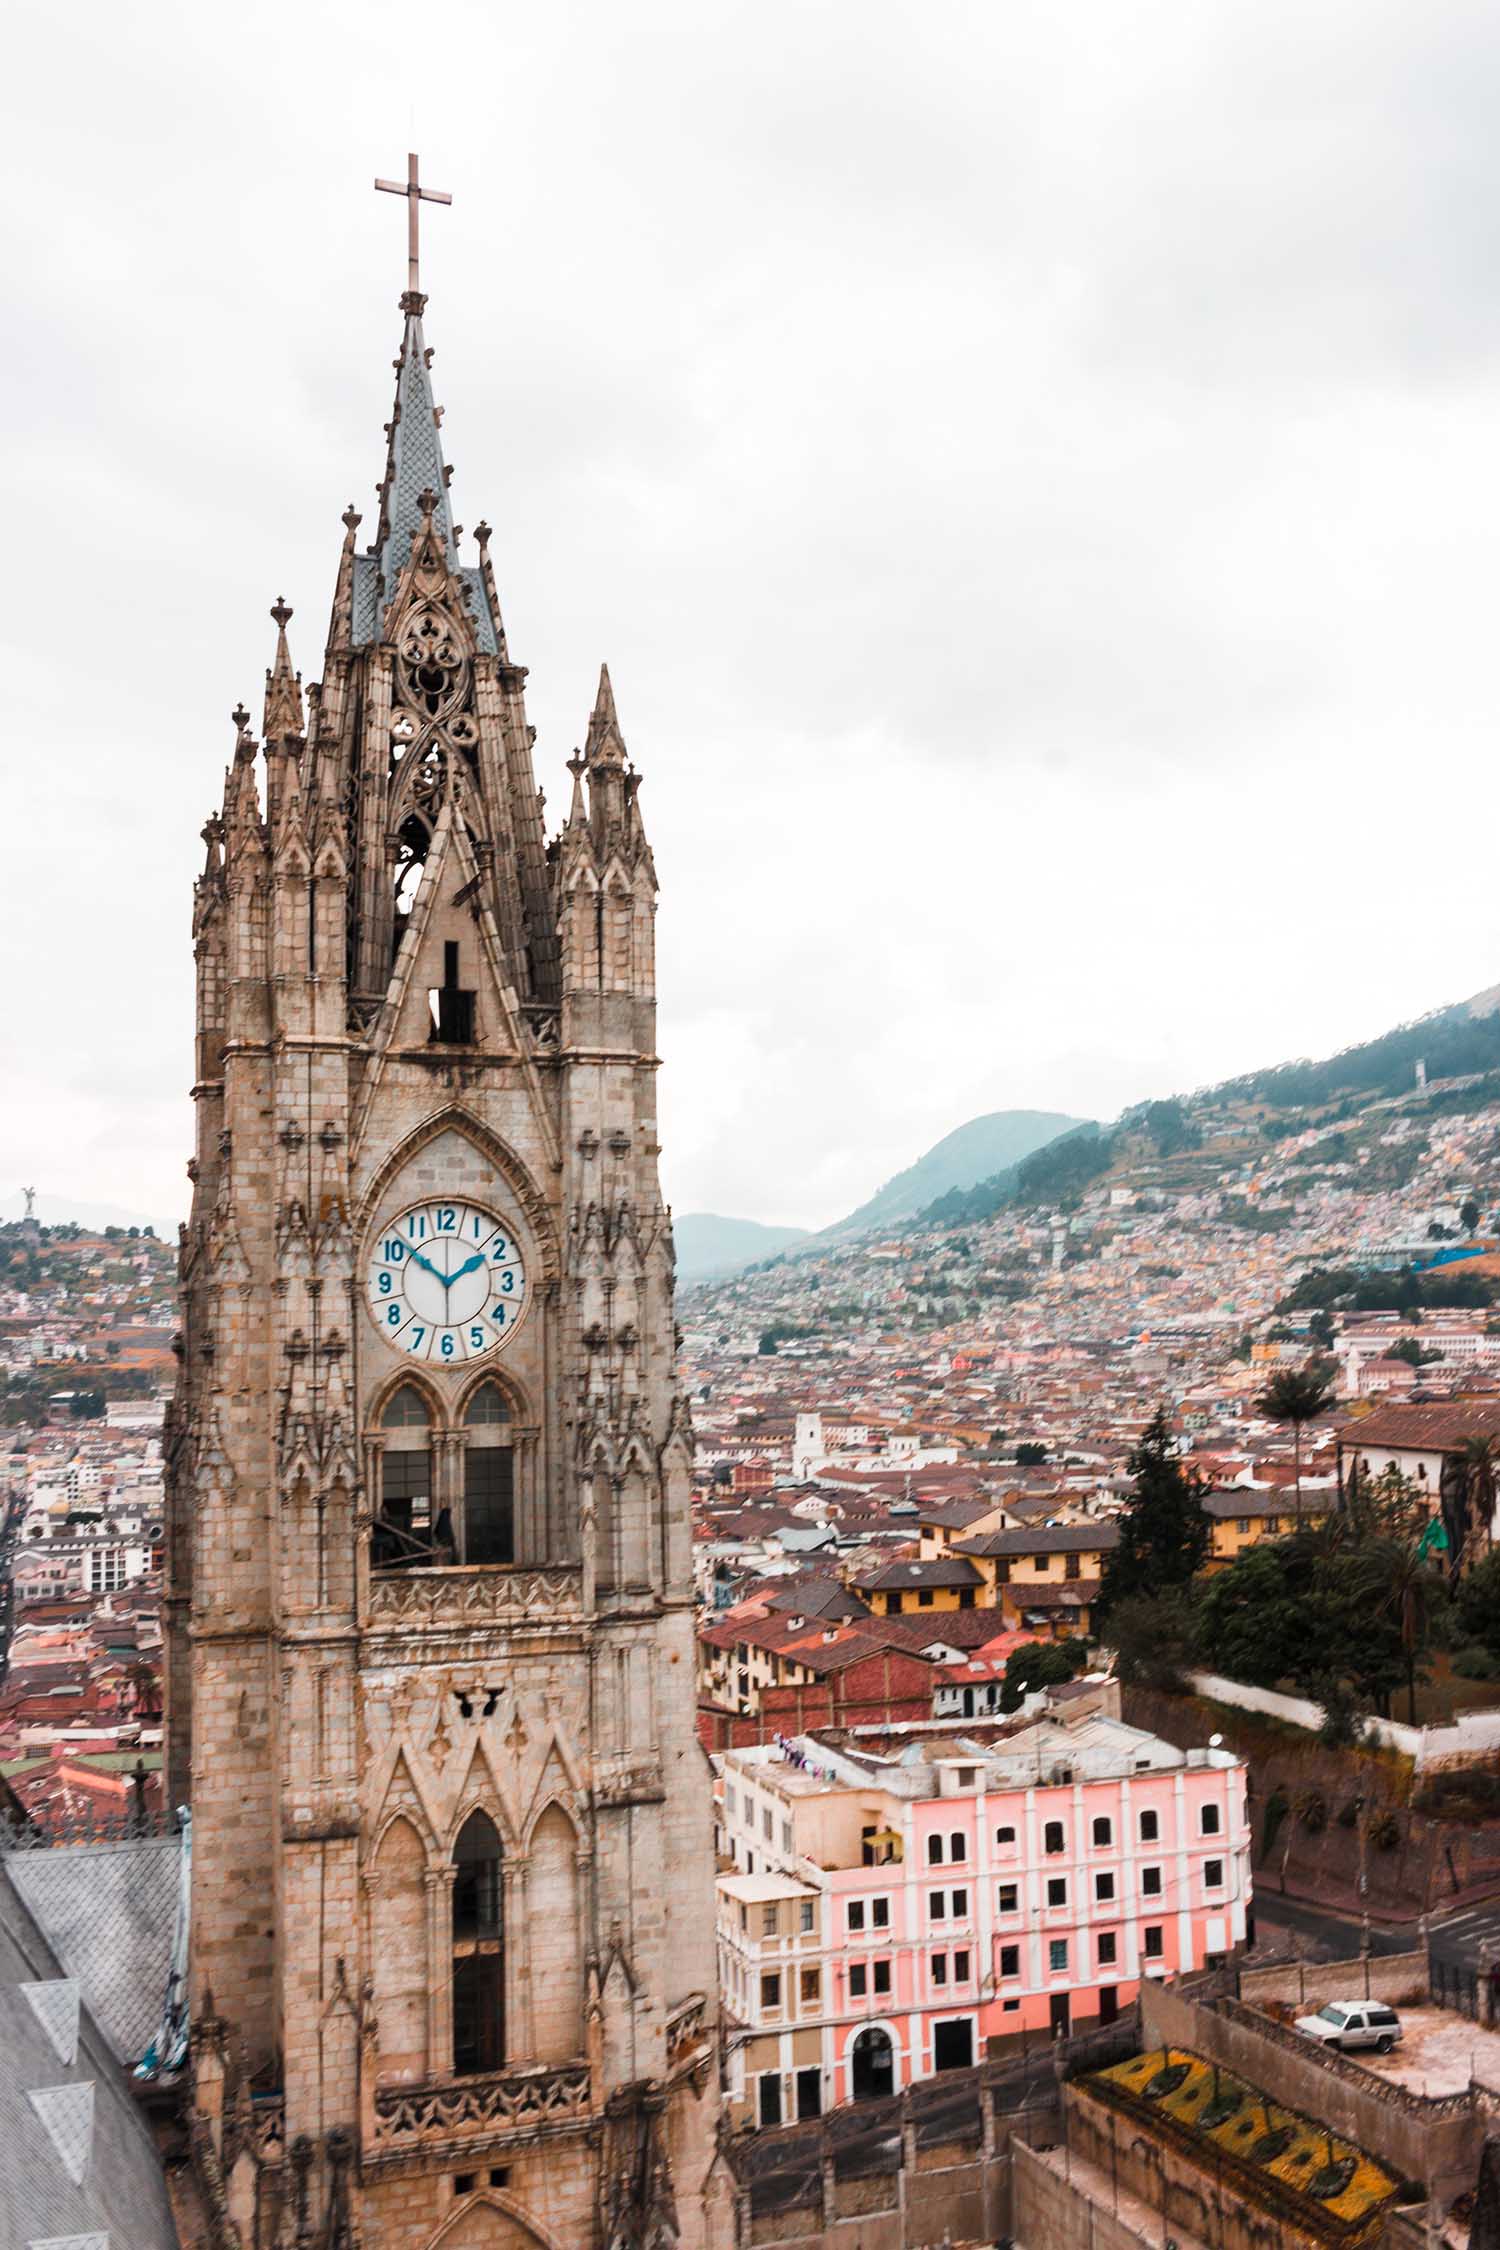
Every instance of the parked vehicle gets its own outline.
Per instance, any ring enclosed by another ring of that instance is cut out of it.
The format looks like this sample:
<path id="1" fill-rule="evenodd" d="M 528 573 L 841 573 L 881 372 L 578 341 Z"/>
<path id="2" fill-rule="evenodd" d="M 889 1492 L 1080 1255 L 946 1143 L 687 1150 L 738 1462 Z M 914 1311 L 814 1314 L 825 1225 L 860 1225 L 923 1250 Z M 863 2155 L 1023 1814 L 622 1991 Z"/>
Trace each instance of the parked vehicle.
<path id="1" fill-rule="evenodd" d="M 1373 2048 L 1381 2054 L 1389 2053 L 1403 2037 L 1400 2021 L 1394 2010 L 1385 2004 L 1368 2001 L 1330 2002 L 1313 2015 L 1296 2019 L 1295 2028 L 1308 2037 L 1342 2052 L 1363 2048 Z"/>

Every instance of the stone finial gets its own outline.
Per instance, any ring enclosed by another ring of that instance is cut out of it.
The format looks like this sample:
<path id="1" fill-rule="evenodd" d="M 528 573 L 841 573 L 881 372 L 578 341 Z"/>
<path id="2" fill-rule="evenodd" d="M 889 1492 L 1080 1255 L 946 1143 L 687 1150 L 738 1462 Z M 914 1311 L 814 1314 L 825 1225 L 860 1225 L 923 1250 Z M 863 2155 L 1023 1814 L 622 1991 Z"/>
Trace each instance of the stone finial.
<path id="1" fill-rule="evenodd" d="M 347 531 L 352 534 L 358 528 L 362 521 L 362 516 L 356 508 L 355 503 L 351 500 L 343 514 L 342 521 Z"/>
<path id="2" fill-rule="evenodd" d="M 481 552 L 487 550 L 492 534 L 492 528 L 485 519 L 481 519 L 480 523 L 476 526 L 473 535 Z"/>
<path id="3" fill-rule="evenodd" d="M 275 602 L 272 606 L 269 613 L 279 632 L 284 632 L 286 627 L 294 613 L 292 608 L 286 604 L 284 596 L 278 594 Z"/>

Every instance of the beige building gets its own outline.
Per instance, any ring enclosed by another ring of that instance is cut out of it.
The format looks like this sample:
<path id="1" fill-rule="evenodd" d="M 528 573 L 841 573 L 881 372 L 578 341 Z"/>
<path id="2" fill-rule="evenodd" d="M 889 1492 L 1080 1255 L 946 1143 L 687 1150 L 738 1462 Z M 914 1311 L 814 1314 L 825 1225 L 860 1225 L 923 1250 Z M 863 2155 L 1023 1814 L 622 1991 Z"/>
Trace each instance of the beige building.
<path id="1" fill-rule="evenodd" d="M 727 2240 L 729 2191 L 717 2151 L 711 1791 L 695 1733 L 687 1414 L 674 1377 L 673 1248 L 657 1170 L 653 867 L 607 673 L 603 673 L 561 832 L 545 836 L 519 665 L 509 656 L 485 526 L 460 561 L 416 285 L 405 295 L 395 406 L 372 543 L 348 511 L 321 680 L 302 690 L 280 605 L 260 744 L 242 710 L 194 904 L 198 989 L 194 1202 L 182 1254 L 186 1352 L 169 1428 L 169 1787 L 193 1808 L 192 2070 L 205 2241 L 391 2250 L 711 2244 Z"/>

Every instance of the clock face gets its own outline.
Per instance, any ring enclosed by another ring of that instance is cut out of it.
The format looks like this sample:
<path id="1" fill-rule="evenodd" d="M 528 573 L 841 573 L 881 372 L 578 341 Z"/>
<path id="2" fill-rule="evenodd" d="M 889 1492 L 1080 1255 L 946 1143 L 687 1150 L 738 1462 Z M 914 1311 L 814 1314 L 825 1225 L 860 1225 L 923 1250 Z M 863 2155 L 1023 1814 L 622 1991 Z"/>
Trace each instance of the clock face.
<path id="1" fill-rule="evenodd" d="M 506 1224 L 489 1211 L 470 1202 L 422 1202 L 388 1220 L 372 1248 L 367 1275 L 367 1300 L 371 1316 L 389 1343 L 414 1360 L 456 1365 L 481 1357 L 507 1342 L 521 1318 L 526 1300 L 526 1274 L 520 1246 Z"/>

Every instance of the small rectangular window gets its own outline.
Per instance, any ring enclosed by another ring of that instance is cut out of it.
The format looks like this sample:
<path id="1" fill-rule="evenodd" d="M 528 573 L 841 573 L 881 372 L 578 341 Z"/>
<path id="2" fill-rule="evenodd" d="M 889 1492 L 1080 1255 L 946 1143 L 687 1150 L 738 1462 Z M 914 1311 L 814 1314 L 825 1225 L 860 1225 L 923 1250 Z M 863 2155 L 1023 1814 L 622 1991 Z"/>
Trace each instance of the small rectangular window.
<path id="1" fill-rule="evenodd" d="M 1113 1838 L 1112 1821 L 1107 1817 L 1095 1817 L 1092 1824 L 1092 1843 L 1098 1848 L 1106 1848 L 1112 1845 Z"/>
<path id="2" fill-rule="evenodd" d="M 888 1958 L 873 1962 L 873 1988 L 876 1994 L 889 1994 L 891 1987 L 891 1963 Z"/>
<path id="3" fill-rule="evenodd" d="M 764 1837 L 768 1841 L 774 1841 L 774 1824 L 772 1810 L 767 1807 L 762 1809 L 762 1824 Z"/>
<path id="4" fill-rule="evenodd" d="M 816 1903 L 811 1900 L 805 1900 L 800 1903 L 800 1928 L 802 1933 L 809 1933 L 814 1931 L 816 1924 Z"/>
<path id="5" fill-rule="evenodd" d="M 1164 1953 L 1163 1930 L 1161 1926 L 1151 1925 L 1144 1929 L 1144 1954 L 1147 1959 L 1161 1959 Z"/>
<path id="6" fill-rule="evenodd" d="M 776 1905 L 772 1903 L 762 1907 L 762 1934 L 767 1936 L 776 1935 L 778 1927 L 778 1913 Z"/>
<path id="7" fill-rule="evenodd" d="M 1065 1835 L 1063 1823 L 1059 1821 L 1050 1821 L 1045 1824 L 1043 1835 L 1044 1850 L 1049 1856 L 1063 1853 L 1065 1849 Z"/>
<path id="8" fill-rule="evenodd" d="M 864 1997 L 867 1987 L 867 1974 L 866 1965 L 862 1963 L 852 1963 L 849 1968 L 849 1990 L 852 1997 Z"/>
<path id="9" fill-rule="evenodd" d="M 871 1924 L 872 1928 L 888 1928 L 890 1921 L 890 1900 L 885 1897 L 877 1897 L 872 1901 Z"/>
<path id="10" fill-rule="evenodd" d="M 931 1956 L 931 1978 L 934 1986 L 946 1986 L 948 1974 L 948 1962 L 946 1954 L 941 1953 Z"/>
<path id="11" fill-rule="evenodd" d="M 1111 1931 L 1099 1934 L 1097 1942 L 1098 1960 L 1100 1967 L 1113 1966 L 1117 1960 L 1117 1935 Z"/>
<path id="12" fill-rule="evenodd" d="M 1216 1802 L 1205 1802 L 1200 1809 L 1200 1833 L 1204 1835 L 1218 1834 L 1221 1830 L 1221 1808 Z"/>
<path id="13" fill-rule="evenodd" d="M 941 1834 L 933 1833 L 927 1838 L 926 1853 L 928 1864 L 941 1864 L 943 1857 L 943 1840 Z"/>
<path id="14" fill-rule="evenodd" d="M 805 1969 L 800 1972 L 800 2000 L 803 2007 L 819 2005 L 821 1995 L 821 1981 L 819 1968 Z"/>
<path id="15" fill-rule="evenodd" d="M 762 2008 L 766 2010 L 779 2010 L 781 2003 L 781 1977 L 779 1972 L 766 1972 L 761 1975 L 760 1996 Z"/>
<path id="16" fill-rule="evenodd" d="M 1003 1945 L 1000 1949 L 1000 1975 L 1002 1979 L 1012 1979 L 1018 1977 L 1020 1972 L 1020 1949 L 1018 1945 Z"/>
<path id="17" fill-rule="evenodd" d="M 1149 1897 L 1162 1895 L 1162 1869 L 1158 1866 L 1146 1866 L 1141 1870 L 1142 1895 Z"/>
<path id="18" fill-rule="evenodd" d="M 1224 1877 L 1223 1862 L 1218 1859 L 1211 1859 L 1205 1862 L 1204 1871 L 1205 1888 L 1218 1889 L 1223 1887 Z"/>
<path id="19" fill-rule="evenodd" d="M 863 1931 L 865 1927 L 866 1909 L 864 1900 L 851 1900 L 847 1908 L 847 1928 L 852 1932 Z"/>
<path id="20" fill-rule="evenodd" d="M 939 1921 L 947 1918 L 947 1894 L 939 1889 L 928 1893 L 928 1920 Z"/>
<path id="21" fill-rule="evenodd" d="M 967 1917 L 969 1905 L 967 1888 L 958 1888 L 951 1893 L 951 1913 L 954 1918 Z"/>
<path id="22" fill-rule="evenodd" d="M 1018 1912 L 1018 1885 L 1011 1883 L 999 1885 L 997 1895 L 997 1911 L 1003 1915 Z"/>
<path id="23" fill-rule="evenodd" d="M 952 1862 L 963 1862 L 966 1858 L 967 1851 L 965 1835 L 961 1832 L 953 1832 L 949 1839 L 949 1857 Z"/>
<path id="24" fill-rule="evenodd" d="M 1115 1877 L 1113 1872 L 1098 1872 L 1094 1880 L 1094 1889 L 1096 1902 L 1104 1902 L 1113 1900 L 1115 1896 Z"/>
<path id="25" fill-rule="evenodd" d="M 953 1979 L 955 1983 L 967 1982 L 970 1974 L 970 1954 L 966 1949 L 954 1952 L 953 1961 Z"/>
<path id="26" fill-rule="evenodd" d="M 1016 1831 L 1014 1825 L 1002 1825 L 997 1827 L 995 1837 L 996 1847 L 1000 1850 L 1007 1850 L 1014 1849 L 1016 1841 Z"/>
<path id="27" fill-rule="evenodd" d="M 1049 1968 L 1052 1973 L 1066 1972 L 1068 1966 L 1068 1941 L 1064 1939 L 1055 1939 L 1049 1942 Z"/>
<path id="28" fill-rule="evenodd" d="M 1047 1879 L 1047 1906 L 1052 1907 L 1062 1907 L 1067 1905 L 1067 1879 L 1062 1877 Z"/>
<path id="29" fill-rule="evenodd" d="M 1159 1817 L 1157 1811 L 1148 1808 L 1141 1812 L 1139 1818 L 1139 1834 L 1141 1842 L 1153 1842 L 1159 1839 Z"/>

